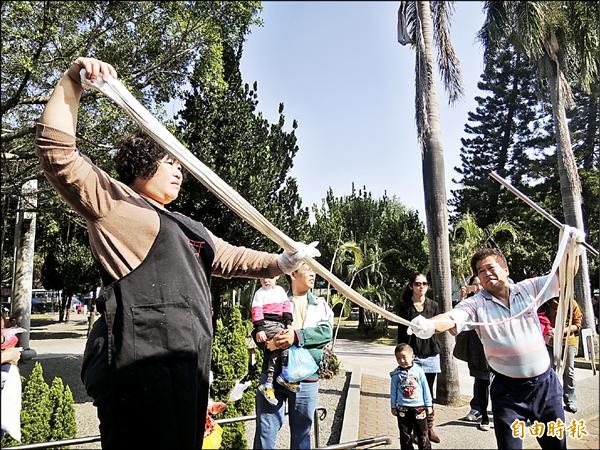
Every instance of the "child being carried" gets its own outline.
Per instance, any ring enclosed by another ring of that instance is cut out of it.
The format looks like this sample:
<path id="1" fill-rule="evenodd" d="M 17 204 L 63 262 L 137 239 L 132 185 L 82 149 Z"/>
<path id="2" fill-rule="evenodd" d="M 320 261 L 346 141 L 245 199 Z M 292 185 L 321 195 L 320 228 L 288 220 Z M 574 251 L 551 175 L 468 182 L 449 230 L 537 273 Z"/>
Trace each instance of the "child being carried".
<path id="1" fill-rule="evenodd" d="M 261 288 L 255 293 L 252 303 L 252 320 L 255 330 L 255 338 L 257 343 L 265 343 L 282 330 L 291 327 L 293 319 L 291 309 L 291 304 L 283 288 L 276 283 L 278 277 L 272 278 L 260 278 Z M 257 388 L 271 405 L 277 405 L 273 384 L 273 379 L 277 368 L 281 364 L 281 373 L 276 379 L 278 383 L 293 392 L 298 392 L 299 383 L 291 383 L 286 378 L 288 354 L 287 349 L 270 351 L 264 344 L 264 354 L 266 361 L 266 381 Z"/>

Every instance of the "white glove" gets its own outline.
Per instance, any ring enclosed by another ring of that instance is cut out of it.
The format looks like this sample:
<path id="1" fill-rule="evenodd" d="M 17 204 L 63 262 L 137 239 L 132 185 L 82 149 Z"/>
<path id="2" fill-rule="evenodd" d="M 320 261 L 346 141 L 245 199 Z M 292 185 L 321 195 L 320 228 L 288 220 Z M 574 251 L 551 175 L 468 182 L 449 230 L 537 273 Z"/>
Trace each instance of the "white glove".
<path id="1" fill-rule="evenodd" d="M 411 321 L 411 326 L 407 330 L 407 334 L 413 334 L 421 339 L 428 339 L 432 337 L 435 333 L 435 323 L 431 319 L 427 319 L 420 314 Z"/>
<path id="2" fill-rule="evenodd" d="M 80 74 L 80 80 L 82 86 L 94 87 L 99 90 L 102 91 L 104 87 L 105 83 L 105 78 L 104 80 L 105 74 L 101 74 L 94 80 L 88 79 L 86 76 L 86 69 L 81 67 Z"/>
<path id="3" fill-rule="evenodd" d="M 565 225 L 566 231 L 570 233 L 572 237 L 578 244 L 582 244 L 585 242 L 586 234 L 582 231 L 575 227 L 570 227 L 572 226 Z M 576 255 L 579 256 L 583 253 L 583 245 L 578 245 L 577 248 Z"/>
<path id="4" fill-rule="evenodd" d="M 305 257 L 311 257 L 313 258 L 321 256 L 320 252 L 316 247 L 318 244 L 318 240 L 307 245 L 301 242 L 296 242 L 295 247 L 299 250 L 293 251 L 286 250 L 277 257 L 277 263 L 282 272 L 286 274 L 290 274 L 298 269 L 302 264 Z"/>

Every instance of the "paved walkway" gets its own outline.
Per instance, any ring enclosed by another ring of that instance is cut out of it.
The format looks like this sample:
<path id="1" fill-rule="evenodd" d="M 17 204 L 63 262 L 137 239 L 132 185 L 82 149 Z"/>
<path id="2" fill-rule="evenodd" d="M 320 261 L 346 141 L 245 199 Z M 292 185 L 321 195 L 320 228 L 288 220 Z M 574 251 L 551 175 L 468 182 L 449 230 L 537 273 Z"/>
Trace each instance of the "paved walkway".
<path id="1" fill-rule="evenodd" d="M 389 372 L 396 367 L 392 346 L 344 340 L 339 340 L 335 350 L 342 362 L 342 366 L 347 370 L 360 369 L 362 373 L 361 381 L 358 439 L 380 435 L 389 435 L 393 438 L 391 446 L 380 446 L 376 448 L 399 448 L 397 424 L 394 416 L 390 414 L 389 391 Z M 436 420 L 436 430 L 442 440 L 441 444 L 433 444 L 433 448 L 472 449 L 491 449 L 497 447 L 493 428 L 487 432 L 480 431 L 475 424 L 461 420 L 468 412 L 472 389 L 472 381 L 465 363 L 457 360 L 457 368 L 459 373 L 461 396 L 465 406 L 453 407 L 435 404 Z M 600 449 L 598 418 L 598 376 L 593 376 L 590 370 L 576 368 L 576 376 L 578 400 L 580 410 L 575 415 L 568 413 L 566 417 L 568 425 L 572 420 L 583 420 L 588 434 L 580 439 L 568 438 L 567 446 L 571 449 Z M 524 443 L 524 449 L 536 449 L 540 447 L 532 436 L 527 436 Z"/>
<path id="2" fill-rule="evenodd" d="M 358 433 L 358 438 L 386 435 L 393 437 L 392 445 L 377 448 L 399 448 L 396 420 L 389 410 L 389 373 L 397 366 L 393 353 L 393 346 L 339 339 L 336 345 L 336 352 L 345 370 L 360 372 L 360 397 L 355 408 L 351 411 Z M 38 353 L 38 359 L 46 359 L 47 372 L 52 372 L 52 364 L 59 364 L 61 376 L 73 377 L 69 383 L 74 389 L 80 435 L 84 436 L 97 434 L 97 416 L 89 398 L 83 389 L 79 379 L 80 360 L 85 344 L 86 316 L 72 315 L 70 324 L 57 324 L 52 320 L 34 327 L 31 334 L 32 346 Z M 436 406 L 436 430 L 443 441 L 439 444 L 433 444 L 433 448 L 470 449 L 488 449 L 497 448 L 493 430 L 486 432 L 479 431 L 475 424 L 461 420 L 469 411 L 468 401 L 471 397 L 473 382 L 465 362 L 457 361 L 460 383 L 460 390 L 464 405 L 459 407 Z M 579 440 L 568 438 L 568 449 L 600 449 L 598 418 L 599 400 L 598 375 L 593 376 L 590 370 L 576 368 L 576 378 L 579 412 L 575 415 L 567 414 L 567 422 L 583 420 L 588 434 Z M 524 449 L 539 449 L 536 440 L 529 436 L 525 440 Z M 89 444 L 80 448 L 99 448 L 98 444 Z M 25 371 L 32 366 L 31 362 L 22 366 Z"/>

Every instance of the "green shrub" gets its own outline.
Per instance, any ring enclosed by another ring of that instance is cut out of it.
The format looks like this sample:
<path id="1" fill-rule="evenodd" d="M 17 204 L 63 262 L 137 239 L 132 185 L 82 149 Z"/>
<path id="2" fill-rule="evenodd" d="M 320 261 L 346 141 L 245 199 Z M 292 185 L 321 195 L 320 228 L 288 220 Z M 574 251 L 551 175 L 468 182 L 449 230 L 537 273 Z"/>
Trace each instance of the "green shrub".
<path id="1" fill-rule="evenodd" d="M 211 387 L 211 397 L 216 401 L 222 401 L 227 403 L 229 394 L 237 382 L 247 375 L 248 371 L 249 359 L 247 344 L 247 325 L 242 319 L 240 308 L 236 306 L 223 312 L 223 318 L 217 321 L 212 358 L 213 383 Z M 247 448 L 244 423 L 240 422 L 236 424 L 229 424 L 223 427 L 224 432 L 221 449 L 236 449 Z M 254 395 L 249 388 L 238 402 L 228 403 L 228 407 L 224 414 L 225 418 L 231 418 L 251 414 L 254 406 Z"/>
<path id="2" fill-rule="evenodd" d="M 69 439 L 74 438 L 77 434 L 77 427 L 75 410 L 74 405 L 74 400 L 72 392 L 69 386 L 65 385 L 64 389 L 63 398 L 63 425 L 64 435 L 61 439 Z"/>
<path id="3" fill-rule="evenodd" d="M 330 379 L 335 377 L 339 373 L 340 365 L 340 360 L 331 348 L 328 346 L 323 349 L 323 353 L 320 370 L 319 374 L 321 378 L 326 379 Z"/>
<path id="4" fill-rule="evenodd" d="M 40 363 L 36 362 L 28 380 L 26 382 L 23 389 L 21 416 L 22 442 L 26 444 L 49 441 L 50 436 L 50 421 L 52 414 L 52 406 L 50 398 L 50 390 L 43 377 L 43 370 Z"/>
<path id="5" fill-rule="evenodd" d="M 69 386 L 64 386 L 61 378 L 55 377 L 50 388 L 50 399 L 52 407 L 52 414 L 50 422 L 50 441 L 75 438 L 76 432 L 76 425 L 74 405 L 72 394 Z"/>
<path id="6" fill-rule="evenodd" d="M 0 443 L 0 448 L 4 449 L 10 447 L 20 445 L 20 443 L 9 435 L 10 434 L 6 434 L 1 438 Z"/>
<path id="7" fill-rule="evenodd" d="M 64 385 L 62 379 L 58 377 L 54 378 L 50 388 L 43 377 L 43 369 L 40 363 L 36 362 L 28 380 L 22 379 L 23 386 L 21 416 L 22 444 L 29 444 L 74 438 L 76 434 L 76 423 L 73 397 L 70 388 Z M 0 444 L 2 448 L 18 445 L 19 443 L 6 434 Z"/>

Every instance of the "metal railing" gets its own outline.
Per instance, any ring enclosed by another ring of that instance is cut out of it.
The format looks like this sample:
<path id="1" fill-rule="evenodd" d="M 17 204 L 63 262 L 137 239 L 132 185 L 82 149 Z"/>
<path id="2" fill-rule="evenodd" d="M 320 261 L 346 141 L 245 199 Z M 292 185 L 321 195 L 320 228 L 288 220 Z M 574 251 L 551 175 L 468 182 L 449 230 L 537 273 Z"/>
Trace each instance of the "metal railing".
<path id="1" fill-rule="evenodd" d="M 384 443 L 389 446 L 392 442 L 392 438 L 388 435 L 382 435 L 380 436 L 372 437 L 336 444 L 331 445 L 321 448 L 321 450 L 329 450 L 348 449 Z"/>
<path id="2" fill-rule="evenodd" d="M 314 418 L 313 422 L 314 426 L 315 448 L 319 448 L 320 433 L 319 432 L 319 421 L 323 421 L 326 417 L 327 416 L 327 412 L 326 408 L 322 407 L 317 407 L 315 410 L 314 414 Z"/>
<path id="3" fill-rule="evenodd" d="M 13 450 L 28 450 L 54 448 L 74 445 L 78 445 L 96 442 L 100 442 L 101 438 L 100 434 L 94 436 L 90 436 L 65 440 L 44 442 L 31 444 L 19 445 L 5 448 Z M 319 421 L 324 420 L 327 415 L 327 412 L 326 408 L 318 406 L 314 411 L 314 420 L 315 447 L 319 448 Z M 250 415 L 231 418 L 217 419 L 216 423 L 220 425 L 225 425 L 233 423 L 256 420 L 256 415 Z M 288 414 L 286 405 L 286 415 Z"/>

